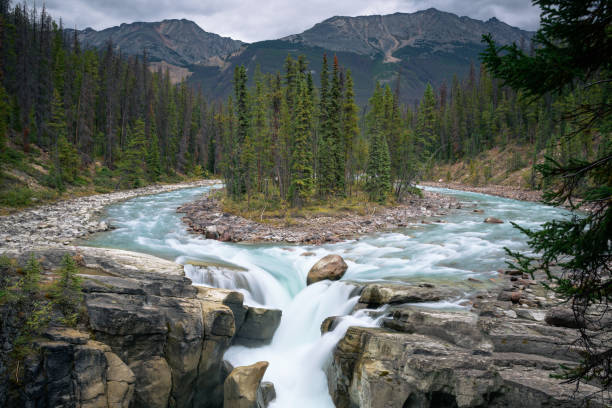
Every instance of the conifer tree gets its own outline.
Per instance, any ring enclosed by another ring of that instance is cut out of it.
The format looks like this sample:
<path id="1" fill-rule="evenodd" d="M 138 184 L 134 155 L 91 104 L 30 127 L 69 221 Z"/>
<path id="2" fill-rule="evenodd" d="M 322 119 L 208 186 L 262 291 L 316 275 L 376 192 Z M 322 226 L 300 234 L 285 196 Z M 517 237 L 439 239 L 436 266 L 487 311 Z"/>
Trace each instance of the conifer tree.
<path id="1" fill-rule="evenodd" d="M 370 101 L 371 110 L 368 115 L 368 132 L 370 140 L 370 144 L 368 162 L 366 170 L 366 188 L 372 201 L 385 202 L 391 190 L 391 172 L 390 157 L 387 142 L 384 133 L 384 122 L 385 108 L 383 91 L 379 83 L 377 82 L 374 93 Z"/>
<path id="2" fill-rule="evenodd" d="M 310 139 L 312 115 L 312 107 L 305 81 L 301 80 L 298 84 L 298 96 L 296 108 L 296 116 L 294 128 L 294 146 L 292 154 L 291 173 L 290 198 L 293 206 L 301 207 L 309 199 L 313 192 L 313 181 L 312 156 L 310 148 Z"/>
<path id="3" fill-rule="evenodd" d="M 343 101 L 342 118 L 342 137 L 344 148 L 344 156 L 345 178 L 348 187 L 351 183 L 354 176 L 355 166 L 353 158 L 353 147 L 360 133 L 359 128 L 358 108 L 354 99 L 353 79 L 350 70 L 346 71 L 346 82 Z"/>
<path id="4" fill-rule="evenodd" d="M 317 172 L 318 190 L 319 196 L 324 197 L 328 196 L 331 192 L 330 186 L 333 181 L 332 153 L 330 145 L 330 131 L 329 127 L 330 121 L 330 111 L 329 107 L 330 101 L 329 75 L 327 57 L 324 53 L 320 78 L 320 94 L 319 121 L 318 140 L 317 144 L 318 148 L 318 159 Z"/>
<path id="5" fill-rule="evenodd" d="M 64 184 L 74 182 L 80 162 L 77 151 L 67 138 L 67 132 L 66 123 L 63 106 L 58 90 L 54 89 L 53 98 L 51 109 L 52 115 L 51 120 L 47 123 L 47 127 L 54 141 L 54 160 L 53 167 L 50 172 L 50 180 L 52 185 L 61 190 L 64 188 Z"/>
<path id="6" fill-rule="evenodd" d="M 157 131 L 154 122 L 151 126 L 150 137 L 146 151 L 146 164 L 148 179 L 153 182 L 157 182 L 160 180 L 162 172 L 162 167 L 160 157 L 159 144 L 159 140 L 157 135 Z"/>
<path id="7" fill-rule="evenodd" d="M 120 178 L 120 185 L 125 188 L 136 188 L 142 186 L 145 175 L 145 170 L 142 165 L 146 156 L 145 151 L 146 145 L 144 137 L 145 125 L 143 120 L 139 118 L 134 123 L 129 134 L 129 139 L 127 148 L 121 159 L 118 167 Z"/>

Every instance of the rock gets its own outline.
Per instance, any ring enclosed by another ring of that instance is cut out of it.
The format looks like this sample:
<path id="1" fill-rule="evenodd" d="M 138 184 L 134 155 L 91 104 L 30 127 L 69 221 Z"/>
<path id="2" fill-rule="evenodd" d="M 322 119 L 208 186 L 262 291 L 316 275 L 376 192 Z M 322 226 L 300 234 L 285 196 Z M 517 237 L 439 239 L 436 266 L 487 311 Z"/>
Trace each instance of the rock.
<path id="1" fill-rule="evenodd" d="M 340 317 L 338 316 L 330 316 L 325 319 L 321 324 L 320 329 L 321 335 L 334 330 L 337 325 L 340 321 Z"/>
<path id="2" fill-rule="evenodd" d="M 305 256 L 305 257 L 309 256 L 313 256 L 317 254 L 316 253 L 308 251 L 307 252 L 303 252 L 303 253 L 299 255 L 301 256 Z"/>
<path id="3" fill-rule="evenodd" d="M 235 344 L 241 344 L 249 346 L 256 346 L 269 344 L 276 330 L 280 324 L 282 314 L 282 310 L 249 307 L 243 323 L 234 340 Z"/>
<path id="4" fill-rule="evenodd" d="M 519 303 L 522 297 L 522 293 L 519 291 L 517 292 L 513 292 L 510 297 L 510 300 L 515 304 Z"/>
<path id="5" fill-rule="evenodd" d="M 519 309 L 518 309 L 516 309 L 516 315 L 521 318 L 536 321 L 544 321 L 546 314 L 546 312 L 542 310 Z"/>
<path id="6" fill-rule="evenodd" d="M 263 399 L 260 390 L 261 381 L 269 364 L 269 362 L 259 362 L 249 366 L 236 367 L 227 378 L 224 383 L 224 399 L 223 408 L 264 408 L 263 401 L 258 401 L 258 396 Z"/>
<path id="7" fill-rule="evenodd" d="M 457 327 L 452 327 L 453 313 L 426 312 L 432 316 L 411 315 L 403 310 L 401 318 L 392 320 L 403 321 L 408 332 L 400 332 L 385 328 L 350 327 L 335 348 L 331 363 L 327 368 L 328 388 L 335 406 L 380 408 L 395 407 L 510 407 L 515 406 L 538 407 L 548 406 L 569 407 L 576 406 L 576 400 L 599 390 L 595 387 L 587 384 L 574 396 L 575 387 L 550 376 L 560 364 L 572 366 L 564 354 L 573 339 L 563 331 L 550 331 L 546 326 L 523 320 L 514 320 L 508 325 L 499 319 L 484 318 L 475 325 L 466 319 Z M 478 342 L 463 342 L 479 332 L 486 343 L 492 338 L 494 348 L 488 352 L 470 347 Z M 450 335 L 445 328 L 453 328 Z M 549 357 L 539 353 L 548 351 Z M 424 324 L 418 324 L 421 318 Z"/>
<path id="8" fill-rule="evenodd" d="M 476 213 L 484 213 L 484 211 L 480 209 L 474 209 L 473 212 Z"/>
<path id="9" fill-rule="evenodd" d="M 552 326 L 571 328 L 575 329 L 584 327 L 584 321 L 575 319 L 576 317 L 571 309 L 567 308 L 560 307 L 556 307 L 548 310 L 544 318 L 545 322 Z"/>
<path id="10" fill-rule="evenodd" d="M 486 223 L 499 224 L 504 223 L 503 221 L 497 218 L 493 217 L 488 217 L 483 221 Z"/>
<path id="11" fill-rule="evenodd" d="M 233 291 L 194 287 L 189 280 L 177 272 L 178 265 L 144 255 L 136 256 L 121 250 L 117 258 L 112 252 L 82 249 L 82 263 L 95 275 L 84 275 L 82 284 L 87 317 L 87 331 L 52 328 L 42 334 L 46 339 L 45 360 L 41 363 L 32 363 L 44 370 L 40 377 L 45 379 L 41 386 L 52 396 L 50 406 L 66 406 L 60 401 L 74 401 L 74 406 L 177 407 L 190 407 L 197 403 L 205 407 L 215 407 L 223 404 L 223 383 L 228 374 L 223 365 L 223 356 L 236 334 L 235 315 L 244 320 L 247 310 L 243 305 L 243 294 Z M 37 253 L 44 268 L 52 270 L 58 267 L 66 252 L 53 249 Z M 259 320 L 273 322 L 274 330 L 281 318 L 278 310 L 278 317 L 265 312 Z M 255 312 L 249 324 L 256 327 L 258 320 Z M 68 382 L 77 377 L 78 383 L 73 387 Z M 53 372 L 53 376 L 46 375 L 47 370 Z M 272 336 L 261 329 L 264 336 Z M 28 385 L 40 380 L 32 379 Z M 149 272 L 156 268 L 158 273 Z"/>
<path id="12" fill-rule="evenodd" d="M 269 403 L 276 399 L 276 393 L 275 388 L 273 383 L 265 381 L 261 383 L 259 391 L 260 391 L 261 395 L 261 399 L 264 407 L 268 407 Z"/>
<path id="13" fill-rule="evenodd" d="M 374 307 L 386 304 L 417 303 L 438 301 L 447 298 L 453 297 L 456 293 L 451 290 L 438 288 L 430 284 L 410 285 L 383 283 L 375 283 L 373 284 L 368 284 L 363 290 L 360 297 L 359 302 Z"/>
<path id="14" fill-rule="evenodd" d="M 333 281 L 341 279 L 348 267 L 341 256 L 337 255 L 327 255 L 318 261 L 310 270 L 307 277 L 307 285 L 315 283 L 319 281 L 328 279 Z"/>
<path id="15" fill-rule="evenodd" d="M 209 226 L 208 225 L 205 229 L 205 237 L 208 239 L 217 239 L 219 238 L 219 234 L 217 230 L 217 227 L 213 225 Z"/>

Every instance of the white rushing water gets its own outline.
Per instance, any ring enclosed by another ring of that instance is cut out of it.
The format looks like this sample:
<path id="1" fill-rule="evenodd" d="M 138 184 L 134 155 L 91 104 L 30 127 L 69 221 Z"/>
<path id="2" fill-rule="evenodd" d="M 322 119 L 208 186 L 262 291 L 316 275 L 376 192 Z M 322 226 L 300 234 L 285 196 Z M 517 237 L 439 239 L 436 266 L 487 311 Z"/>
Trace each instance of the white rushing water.
<path id="1" fill-rule="evenodd" d="M 96 236 L 88 241 L 88 245 L 117 248 L 153 254 L 185 264 L 189 261 L 200 261 L 228 266 L 232 269 L 212 266 L 205 269 L 186 264 L 185 271 L 195 284 L 240 290 L 245 296 L 245 303 L 283 310 L 281 323 L 270 345 L 258 348 L 232 346 L 224 357 L 235 366 L 246 365 L 263 360 L 271 362 L 264 379 L 274 383 L 278 395 L 273 407 L 334 407 L 327 390 L 324 368 L 336 343 L 342 338 L 349 326 L 376 326 L 379 322 L 366 311 L 350 314 L 358 298 L 351 296 L 354 286 L 345 284 L 344 280 L 371 281 L 396 281 L 427 280 L 459 283 L 471 276 L 486 281 L 495 278 L 498 269 L 505 266 L 504 246 L 516 250 L 526 248 L 524 237 L 507 222 L 500 224 L 483 224 L 484 217 L 491 216 L 532 228 L 550 219 L 568 216 L 566 211 L 533 203 L 523 202 L 479 194 L 442 189 L 429 189 L 452 195 L 462 202 L 463 208 L 443 217 L 445 223 L 419 224 L 393 232 L 376 234 L 356 240 L 320 246 L 265 244 L 258 245 L 224 243 L 188 234 L 175 209 L 183 203 L 194 200 L 209 189 L 204 187 L 140 197 L 109 207 L 108 218 L 117 229 Z M 334 283 L 324 281 L 306 287 L 306 275 L 317 259 L 332 253 L 341 255 L 350 266 L 342 280 Z M 344 316 L 334 331 L 320 336 L 320 324 L 328 316 Z M 452 308 L 460 307 L 458 301 L 427 304 L 420 306 Z M 472 212 L 476 205 L 484 214 Z M 306 252 L 313 252 L 315 256 L 302 256 Z"/>

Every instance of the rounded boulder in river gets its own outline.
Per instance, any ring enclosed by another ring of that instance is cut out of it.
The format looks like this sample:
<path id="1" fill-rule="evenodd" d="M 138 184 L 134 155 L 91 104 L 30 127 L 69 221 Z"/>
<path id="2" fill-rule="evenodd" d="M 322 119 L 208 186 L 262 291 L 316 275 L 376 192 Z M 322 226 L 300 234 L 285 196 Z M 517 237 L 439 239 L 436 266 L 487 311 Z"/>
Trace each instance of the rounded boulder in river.
<path id="1" fill-rule="evenodd" d="M 318 261 L 310 270 L 307 277 L 307 286 L 323 280 L 331 280 L 333 281 L 341 279 L 348 268 L 348 266 L 340 255 L 327 255 Z"/>

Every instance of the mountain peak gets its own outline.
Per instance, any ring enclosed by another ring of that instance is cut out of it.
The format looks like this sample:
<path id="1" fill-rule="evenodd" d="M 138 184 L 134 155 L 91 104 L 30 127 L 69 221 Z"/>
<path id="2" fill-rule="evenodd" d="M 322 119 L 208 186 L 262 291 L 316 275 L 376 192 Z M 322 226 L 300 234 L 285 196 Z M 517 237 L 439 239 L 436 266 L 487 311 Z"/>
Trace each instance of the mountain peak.
<path id="1" fill-rule="evenodd" d="M 434 44 L 439 47 L 447 48 L 453 44 L 480 44 L 482 35 L 490 32 L 495 40 L 502 45 L 531 38 L 531 33 L 510 26 L 494 18 L 486 22 L 432 8 L 411 13 L 397 13 L 386 15 L 373 15 L 353 17 L 335 16 L 317 24 L 300 34 L 287 36 L 281 40 L 329 49 L 338 52 L 353 52 L 371 56 L 383 54 L 389 62 L 396 60 L 391 55 L 400 48 L 420 43 Z"/>
<path id="2" fill-rule="evenodd" d="M 206 65 L 219 59 L 223 59 L 239 50 L 243 45 L 242 41 L 235 40 L 212 33 L 206 32 L 193 21 L 184 18 L 182 19 L 168 19 L 158 22 L 140 22 L 126 23 L 99 31 L 88 29 L 79 32 L 80 41 L 95 47 L 100 47 L 110 41 L 118 48 L 128 54 L 142 54 L 145 48 L 151 61 L 164 61 L 172 65 L 183 66 L 198 64 Z"/>

